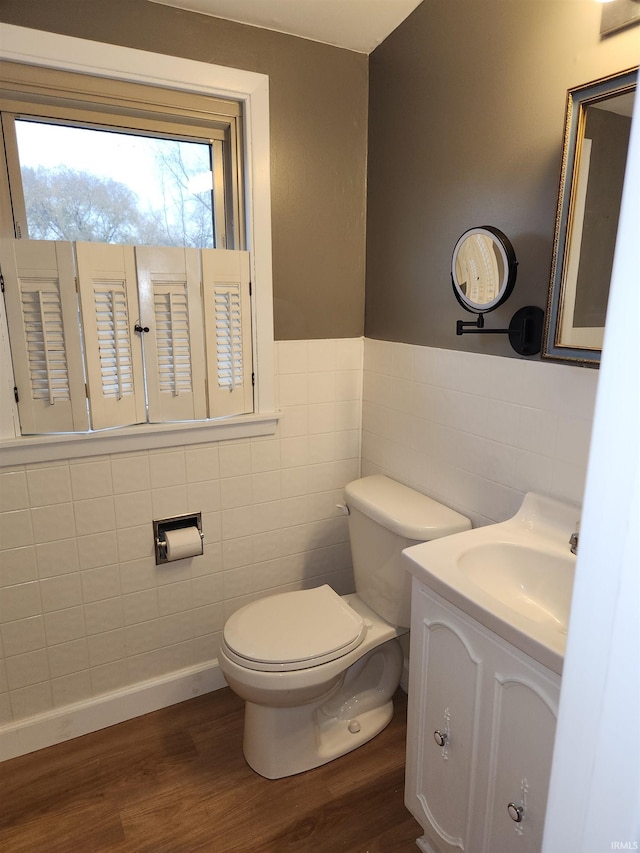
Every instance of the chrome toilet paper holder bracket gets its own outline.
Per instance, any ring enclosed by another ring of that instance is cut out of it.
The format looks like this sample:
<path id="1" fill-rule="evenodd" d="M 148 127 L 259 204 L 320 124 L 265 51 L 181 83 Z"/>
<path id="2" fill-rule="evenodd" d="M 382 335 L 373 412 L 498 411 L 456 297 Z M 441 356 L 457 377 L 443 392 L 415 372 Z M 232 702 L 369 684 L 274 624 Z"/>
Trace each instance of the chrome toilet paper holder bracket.
<path id="1" fill-rule="evenodd" d="M 204 543 L 204 534 L 202 528 L 202 523 L 201 512 L 197 512 L 156 520 L 153 521 L 156 566 L 162 564 L 169 562 L 167 555 L 167 551 L 166 532 L 171 530 L 184 529 L 196 526 L 202 543 Z"/>

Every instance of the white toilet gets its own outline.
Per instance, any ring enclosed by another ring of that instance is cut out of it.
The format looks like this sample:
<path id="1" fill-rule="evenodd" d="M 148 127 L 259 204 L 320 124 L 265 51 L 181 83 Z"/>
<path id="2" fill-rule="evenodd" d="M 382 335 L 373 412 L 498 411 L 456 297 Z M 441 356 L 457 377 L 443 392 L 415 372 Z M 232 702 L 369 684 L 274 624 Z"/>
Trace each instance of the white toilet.
<path id="1" fill-rule="evenodd" d="M 229 686 L 246 701 L 243 750 L 248 764 L 262 776 L 273 779 L 296 774 L 331 761 L 370 740 L 390 722 L 393 714 L 392 698 L 402 675 L 403 655 L 398 639 L 410 626 L 410 577 L 400 565 L 400 551 L 411 545 L 471 528 L 467 518 L 427 497 L 384 476 L 376 475 L 351 482 L 345 490 L 356 593 L 341 597 L 328 586 L 279 594 L 250 603 L 231 615 L 224 628 L 219 661 Z"/>

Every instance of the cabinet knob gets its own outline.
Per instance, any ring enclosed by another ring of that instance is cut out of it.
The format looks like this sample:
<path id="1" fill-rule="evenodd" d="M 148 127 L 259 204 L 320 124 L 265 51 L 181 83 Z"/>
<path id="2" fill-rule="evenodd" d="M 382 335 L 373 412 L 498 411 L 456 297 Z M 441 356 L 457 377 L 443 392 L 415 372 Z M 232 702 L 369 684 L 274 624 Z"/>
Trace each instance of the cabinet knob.
<path id="1" fill-rule="evenodd" d="M 448 733 L 437 730 L 433 732 L 435 741 L 439 747 L 444 747 L 448 737 Z"/>
<path id="2" fill-rule="evenodd" d="M 522 822 L 524 810 L 522 805 L 518 805 L 514 802 L 510 802 L 507 807 L 509 815 L 514 822 L 518 823 Z"/>

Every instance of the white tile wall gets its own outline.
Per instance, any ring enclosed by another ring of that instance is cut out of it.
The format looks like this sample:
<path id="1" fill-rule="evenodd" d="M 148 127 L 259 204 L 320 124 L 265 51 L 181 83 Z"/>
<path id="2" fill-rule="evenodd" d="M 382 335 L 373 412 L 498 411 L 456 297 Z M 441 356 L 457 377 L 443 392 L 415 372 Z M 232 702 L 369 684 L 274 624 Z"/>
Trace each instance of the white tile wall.
<path id="1" fill-rule="evenodd" d="M 276 346 L 279 405 L 284 414 L 276 437 L 184 447 L 0 469 L 0 725 L 216 658 L 223 620 L 242 604 L 263 594 L 330 582 L 340 593 L 353 590 L 346 521 L 336 508 L 345 483 L 359 475 L 363 341 L 353 340 L 279 342 Z M 204 556 L 157 567 L 153 555 L 152 518 L 202 510 L 206 546 Z"/>
<path id="2" fill-rule="evenodd" d="M 362 445 L 362 474 L 383 472 L 461 511 L 477 525 L 505 520 L 517 510 L 526 491 L 536 491 L 580 505 L 582 500 L 598 371 L 546 362 L 504 358 L 366 339 L 364 361 Z"/>
<path id="3" fill-rule="evenodd" d="M 503 520 L 517 509 L 526 491 L 533 490 L 581 503 L 598 371 L 371 340 L 285 341 L 276 344 L 279 405 L 285 414 L 274 437 L 30 465 L 0 470 L 0 725 L 216 658 L 221 627 L 231 611 L 262 594 L 330 582 L 340 593 L 353 589 L 346 521 L 336 509 L 345 483 L 359 475 L 382 471 L 466 513 L 476 525 Z M 204 556 L 157 567 L 153 558 L 152 518 L 202 510 L 206 547 Z"/>

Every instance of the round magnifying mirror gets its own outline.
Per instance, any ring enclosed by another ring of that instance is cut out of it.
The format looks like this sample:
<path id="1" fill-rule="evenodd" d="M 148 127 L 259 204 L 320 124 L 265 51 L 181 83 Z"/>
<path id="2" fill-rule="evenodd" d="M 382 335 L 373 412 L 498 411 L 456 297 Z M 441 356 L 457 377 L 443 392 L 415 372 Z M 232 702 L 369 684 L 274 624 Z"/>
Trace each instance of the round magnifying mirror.
<path id="1" fill-rule="evenodd" d="M 508 238 L 498 229 L 490 226 L 470 228 L 458 239 L 453 252 L 451 273 L 454 292 L 461 305 L 467 310 L 477 313 L 485 313 L 494 309 L 504 302 L 511 292 L 515 283 L 517 270 L 517 262 L 514 250 Z"/>

